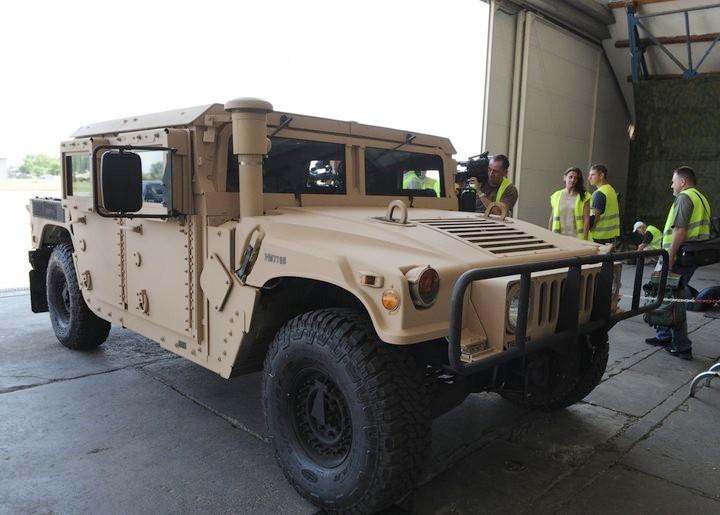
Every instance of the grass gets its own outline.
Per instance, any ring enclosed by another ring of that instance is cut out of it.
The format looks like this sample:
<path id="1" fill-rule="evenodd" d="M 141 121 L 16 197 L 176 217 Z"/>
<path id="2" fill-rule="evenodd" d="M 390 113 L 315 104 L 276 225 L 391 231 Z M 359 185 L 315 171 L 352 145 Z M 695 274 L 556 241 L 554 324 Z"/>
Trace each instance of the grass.
<path id="1" fill-rule="evenodd" d="M 0 191 L 47 191 L 60 193 L 61 189 L 60 179 L 59 177 L 51 179 L 38 179 L 34 178 L 28 179 L 0 179 Z"/>

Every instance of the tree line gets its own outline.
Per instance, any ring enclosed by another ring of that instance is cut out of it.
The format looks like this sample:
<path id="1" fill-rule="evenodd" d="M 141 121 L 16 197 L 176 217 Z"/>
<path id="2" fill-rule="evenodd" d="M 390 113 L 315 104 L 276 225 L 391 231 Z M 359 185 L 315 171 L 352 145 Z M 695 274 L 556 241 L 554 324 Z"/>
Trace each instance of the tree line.
<path id="1" fill-rule="evenodd" d="M 27 174 L 37 177 L 48 175 L 56 176 L 60 174 L 61 170 L 61 163 L 60 158 L 46 154 L 29 154 L 24 157 L 22 165 L 18 167 L 16 171 L 22 174 Z M 157 161 L 150 164 L 146 171 L 144 169 L 143 180 L 162 180 L 165 166 L 163 161 Z M 89 170 L 89 163 L 86 162 L 76 169 L 77 164 L 73 160 L 73 168 L 77 170 Z"/>
<path id="2" fill-rule="evenodd" d="M 46 175 L 59 175 L 61 170 L 60 158 L 46 154 L 39 153 L 41 154 L 29 154 L 24 157 L 22 165 L 18 168 L 18 172 L 27 174 L 38 177 Z"/>

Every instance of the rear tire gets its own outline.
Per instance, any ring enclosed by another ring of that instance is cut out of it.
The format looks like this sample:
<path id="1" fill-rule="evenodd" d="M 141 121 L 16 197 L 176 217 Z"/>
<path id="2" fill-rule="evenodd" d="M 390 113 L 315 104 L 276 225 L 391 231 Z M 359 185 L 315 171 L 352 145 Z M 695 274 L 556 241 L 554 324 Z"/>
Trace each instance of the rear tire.
<path id="1" fill-rule="evenodd" d="M 551 351 L 540 352 L 528 360 L 526 372 L 531 375 L 527 392 L 503 390 L 499 392 L 501 396 L 520 406 L 549 411 L 562 409 L 576 403 L 584 398 L 600 383 L 607 366 L 609 347 L 607 331 L 579 336 L 579 341 L 563 354 Z"/>
<path id="2" fill-rule="evenodd" d="M 708 304 L 704 303 L 691 303 L 686 304 L 687 311 L 698 312 L 703 312 L 711 308 L 712 306 Z M 692 299 L 699 299 L 700 293 L 692 286 L 688 285 L 689 292 Z"/>
<path id="3" fill-rule="evenodd" d="M 425 390 L 424 370 L 418 368 L 409 353 L 380 341 L 367 317 L 354 311 L 339 309 L 324 309 L 304 314 L 293 319 L 279 331 L 266 356 L 263 383 L 263 405 L 266 422 L 272 436 L 276 458 L 287 479 L 301 495 L 317 506 L 329 512 L 362 513 L 378 511 L 401 499 L 412 490 L 422 470 L 430 442 L 430 418 L 428 396 Z"/>
<path id="4" fill-rule="evenodd" d="M 695 295 L 696 300 L 703 301 L 709 301 L 696 304 L 690 304 L 690 306 L 697 306 L 701 309 L 696 309 L 696 311 L 707 311 L 713 308 L 715 304 L 708 302 L 711 300 L 720 299 L 720 286 L 712 286 L 704 289 Z M 720 305 L 720 302 L 716 303 Z"/>
<path id="5" fill-rule="evenodd" d="M 94 348 L 102 344 L 107 338 L 110 328 L 110 323 L 96 316 L 87 306 L 79 287 L 72 255 L 73 247 L 67 242 L 56 246 L 53 250 L 48 263 L 46 280 L 48 308 L 53 329 L 56 336 L 63 345 L 74 350 L 86 350 Z"/>

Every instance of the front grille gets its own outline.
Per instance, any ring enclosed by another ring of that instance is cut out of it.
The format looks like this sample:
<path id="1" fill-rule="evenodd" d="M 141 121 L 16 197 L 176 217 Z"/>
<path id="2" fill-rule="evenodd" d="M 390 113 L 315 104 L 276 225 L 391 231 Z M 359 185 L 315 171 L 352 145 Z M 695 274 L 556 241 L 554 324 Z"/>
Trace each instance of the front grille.
<path id="1" fill-rule="evenodd" d="M 537 297 L 537 302 L 533 302 L 530 312 L 528 324 L 540 327 L 554 328 L 559 316 L 560 301 L 564 294 L 566 279 L 558 276 L 534 278 L 531 290 Z M 581 280 L 579 313 L 580 323 L 586 322 L 591 310 L 598 274 L 597 270 L 583 270 Z"/>
<path id="2" fill-rule="evenodd" d="M 549 336 L 555 332 L 560 314 L 560 304 L 565 291 L 565 274 L 554 274 L 547 276 L 538 276 L 532 278 L 530 294 L 530 305 L 527 322 L 527 333 L 531 342 L 542 337 Z M 589 321 L 593 305 L 593 300 L 599 277 L 599 267 L 582 270 L 579 300 L 578 321 L 580 325 Z M 512 344 L 514 336 L 508 333 L 506 337 L 506 345 Z"/>
<path id="3" fill-rule="evenodd" d="M 507 224 L 490 219 L 470 218 L 463 218 L 459 219 L 426 219 L 412 220 L 414 222 L 444 233 L 497 255 L 514 255 L 533 254 L 551 251 L 556 248 L 554 245 L 539 238 L 528 234 Z"/>
<path id="4" fill-rule="evenodd" d="M 30 199 L 32 214 L 34 216 L 48 219 L 60 222 L 65 222 L 64 212 L 60 199 L 50 198 L 36 198 L 38 197 Z"/>

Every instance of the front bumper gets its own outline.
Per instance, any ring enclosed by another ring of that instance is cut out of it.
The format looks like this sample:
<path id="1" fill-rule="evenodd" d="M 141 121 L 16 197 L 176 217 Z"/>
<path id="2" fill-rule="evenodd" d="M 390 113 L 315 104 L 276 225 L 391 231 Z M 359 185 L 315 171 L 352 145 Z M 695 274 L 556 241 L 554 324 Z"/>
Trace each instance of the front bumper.
<path id="1" fill-rule="evenodd" d="M 591 333 L 600 330 L 608 330 L 617 322 L 657 308 L 663 300 L 668 270 L 668 253 L 664 250 L 653 250 L 607 254 L 484 269 L 474 269 L 464 272 L 455 283 L 451 297 L 450 316 L 450 329 L 448 339 L 448 362 L 451 369 L 460 375 L 469 375 L 548 347 L 560 347 L 574 341 L 578 335 Z M 462 359 L 461 337 L 466 290 L 473 282 L 512 275 L 520 275 L 519 306 L 514 343 L 506 350 L 475 362 L 465 363 Z M 527 324 L 530 300 L 531 273 L 567 268 L 565 284 L 560 301 L 559 316 L 554 334 L 535 341 L 530 345 L 526 345 Z M 631 307 L 628 311 L 612 314 L 611 309 L 615 262 L 636 258 L 636 266 Z M 582 275 L 582 265 L 601 264 L 598 281 L 594 294 L 590 318 L 587 323 L 579 324 L 579 312 Z M 662 255 L 662 268 L 657 297 L 654 302 L 640 306 L 645 258 Z"/>

